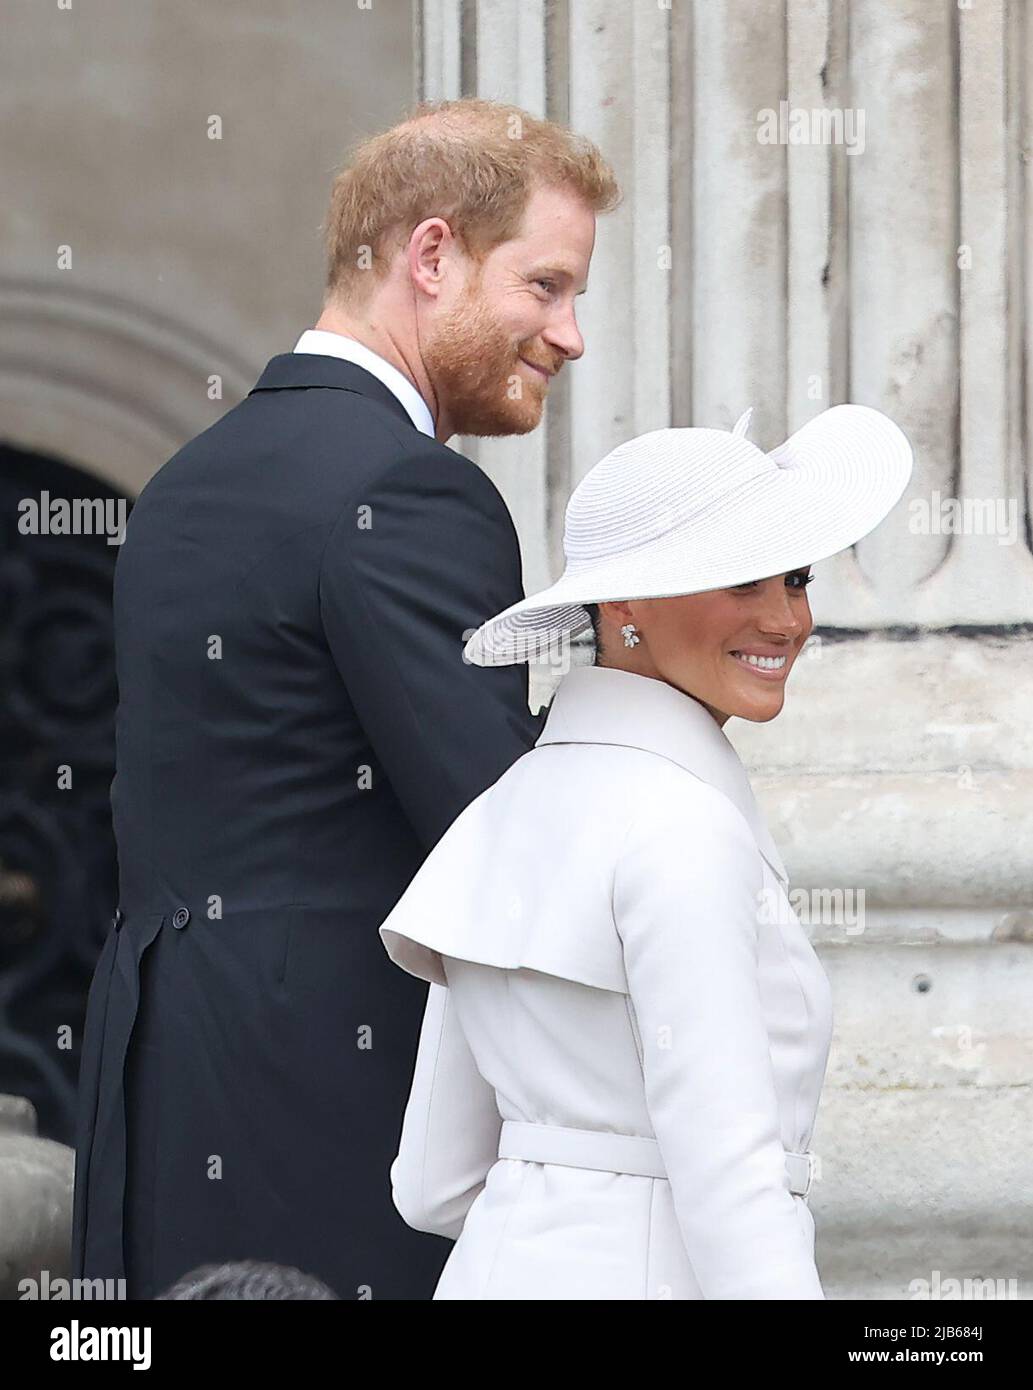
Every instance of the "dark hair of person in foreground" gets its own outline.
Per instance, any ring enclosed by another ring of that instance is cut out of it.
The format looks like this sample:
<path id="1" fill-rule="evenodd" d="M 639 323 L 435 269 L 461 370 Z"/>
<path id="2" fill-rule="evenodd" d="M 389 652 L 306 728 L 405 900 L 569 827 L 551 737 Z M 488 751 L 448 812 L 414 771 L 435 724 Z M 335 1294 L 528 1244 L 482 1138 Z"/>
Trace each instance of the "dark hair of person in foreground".
<path id="1" fill-rule="evenodd" d="M 257 1261 L 242 1261 L 229 1263 L 201 1265 L 182 1276 L 158 1296 L 156 1300 L 339 1300 L 337 1294 L 318 1278 L 293 1267 Z"/>

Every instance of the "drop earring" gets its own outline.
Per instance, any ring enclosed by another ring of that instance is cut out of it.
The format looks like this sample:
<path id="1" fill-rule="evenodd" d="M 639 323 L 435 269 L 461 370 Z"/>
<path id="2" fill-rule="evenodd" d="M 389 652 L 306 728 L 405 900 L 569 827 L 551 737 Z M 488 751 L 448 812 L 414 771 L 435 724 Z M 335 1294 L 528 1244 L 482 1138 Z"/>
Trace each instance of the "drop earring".
<path id="1" fill-rule="evenodd" d="M 628 623 L 622 626 L 621 631 L 624 638 L 625 646 L 631 648 L 640 641 L 635 624 Z"/>

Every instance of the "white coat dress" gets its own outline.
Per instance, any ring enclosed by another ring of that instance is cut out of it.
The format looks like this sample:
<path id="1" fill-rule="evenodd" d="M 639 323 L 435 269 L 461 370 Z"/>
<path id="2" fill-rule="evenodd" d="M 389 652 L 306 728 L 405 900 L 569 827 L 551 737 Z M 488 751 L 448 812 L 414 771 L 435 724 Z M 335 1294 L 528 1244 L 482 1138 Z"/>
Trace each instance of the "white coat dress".
<path id="1" fill-rule="evenodd" d="M 437 1299 L 822 1299 L 807 1196 L 808 1149 L 827 1060 L 832 1025 L 829 981 L 788 899 L 786 871 L 755 802 L 744 767 L 716 719 L 695 699 L 657 679 L 595 666 L 574 668 L 559 684 L 538 742 L 460 814 L 430 854 L 379 931 L 391 959 L 430 984 L 412 1086 L 390 1175 L 395 1206 L 410 1226 L 456 1239 L 433 1296 Z"/>

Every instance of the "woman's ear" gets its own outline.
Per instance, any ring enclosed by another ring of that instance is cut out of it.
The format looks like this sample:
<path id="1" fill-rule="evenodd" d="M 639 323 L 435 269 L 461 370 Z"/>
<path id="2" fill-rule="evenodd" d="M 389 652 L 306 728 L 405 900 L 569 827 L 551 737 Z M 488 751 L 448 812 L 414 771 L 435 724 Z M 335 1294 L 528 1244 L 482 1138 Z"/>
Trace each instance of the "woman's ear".
<path id="1" fill-rule="evenodd" d="M 629 601 L 625 600 L 599 602 L 597 606 L 601 615 L 605 614 L 609 621 L 616 621 L 622 625 L 632 620 L 632 616 Z"/>

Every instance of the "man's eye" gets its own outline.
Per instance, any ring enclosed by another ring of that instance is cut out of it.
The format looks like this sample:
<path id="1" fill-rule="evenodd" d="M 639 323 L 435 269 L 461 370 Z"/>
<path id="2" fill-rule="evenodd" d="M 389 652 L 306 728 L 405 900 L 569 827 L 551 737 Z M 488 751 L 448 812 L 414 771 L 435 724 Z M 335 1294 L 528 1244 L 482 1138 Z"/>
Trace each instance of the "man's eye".
<path id="1" fill-rule="evenodd" d="M 538 279 L 535 283 L 543 287 L 549 294 L 555 289 L 555 282 L 547 279 Z"/>

